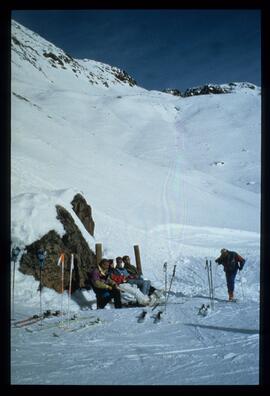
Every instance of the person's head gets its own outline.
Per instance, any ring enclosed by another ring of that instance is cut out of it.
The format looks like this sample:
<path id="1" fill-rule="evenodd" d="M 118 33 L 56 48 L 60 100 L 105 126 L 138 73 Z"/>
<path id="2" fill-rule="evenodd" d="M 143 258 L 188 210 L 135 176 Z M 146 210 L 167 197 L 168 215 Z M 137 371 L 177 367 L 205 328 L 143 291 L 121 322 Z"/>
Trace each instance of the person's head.
<path id="1" fill-rule="evenodd" d="M 124 264 L 130 264 L 130 257 L 126 255 L 124 257 L 123 255 L 123 259 L 122 257 Z"/>
<path id="2" fill-rule="evenodd" d="M 122 268 L 124 267 L 124 263 L 122 257 L 120 257 L 120 256 L 116 258 L 116 267 L 118 268 Z"/>
<path id="3" fill-rule="evenodd" d="M 109 268 L 114 268 L 114 264 L 113 259 L 108 259 L 109 264 Z"/>
<path id="4" fill-rule="evenodd" d="M 107 271 L 109 268 L 109 260 L 108 260 L 105 258 L 104 258 L 100 261 L 99 266 L 103 271 Z"/>
<path id="5" fill-rule="evenodd" d="M 228 250 L 224 248 L 222 248 L 220 252 L 222 256 L 227 256 L 228 252 Z"/>

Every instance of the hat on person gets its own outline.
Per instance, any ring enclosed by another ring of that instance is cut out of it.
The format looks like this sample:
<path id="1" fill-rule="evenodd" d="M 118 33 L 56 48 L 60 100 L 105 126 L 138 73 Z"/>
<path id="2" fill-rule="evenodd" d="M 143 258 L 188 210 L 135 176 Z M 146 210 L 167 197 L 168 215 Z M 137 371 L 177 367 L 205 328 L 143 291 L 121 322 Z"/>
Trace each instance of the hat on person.
<path id="1" fill-rule="evenodd" d="M 220 252 L 222 253 L 220 254 L 223 254 L 227 252 L 228 250 L 224 248 L 222 248 Z"/>

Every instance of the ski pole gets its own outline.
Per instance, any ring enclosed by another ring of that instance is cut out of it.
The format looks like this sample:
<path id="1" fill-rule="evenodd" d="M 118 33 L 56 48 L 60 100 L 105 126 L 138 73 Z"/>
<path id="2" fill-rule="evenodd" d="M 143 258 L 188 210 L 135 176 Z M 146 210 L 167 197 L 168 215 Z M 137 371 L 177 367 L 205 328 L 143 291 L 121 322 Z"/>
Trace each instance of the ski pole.
<path id="1" fill-rule="evenodd" d="M 70 323 L 69 320 L 70 322 L 70 306 L 71 290 L 72 278 L 72 274 L 74 266 L 74 254 L 71 254 L 71 258 L 70 271 L 69 288 L 68 299 L 68 328 Z"/>
<path id="2" fill-rule="evenodd" d="M 239 276 L 241 285 L 242 293 L 243 301 L 245 299 L 243 286 L 242 279 L 241 271 L 239 271 Z"/>
<path id="3" fill-rule="evenodd" d="M 61 298 L 61 327 L 63 324 L 63 302 L 64 284 L 64 253 L 62 253 L 59 258 L 57 264 L 59 266 L 61 265 Z"/>
<path id="4" fill-rule="evenodd" d="M 39 261 L 40 271 L 40 283 L 39 287 L 40 293 L 40 316 L 41 318 L 43 314 L 42 311 L 42 271 L 44 266 L 46 254 L 47 254 L 45 250 L 44 252 L 42 249 L 39 249 L 37 253 L 37 257 Z M 43 324 L 43 317 L 41 320 L 41 327 Z"/>
<path id="5" fill-rule="evenodd" d="M 14 297 L 15 279 L 15 266 L 16 262 L 17 261 L 13 260 L 13 276 L 12 291 L 12 318 L 14 321 L 14 311 L 15 313 L 14 304 L 14 299 L 15 301 Z"/>
<path id="6" fill-rule="evenodd" d="M 13 268 L 13 272 L 12 289 L 12 318 L 14 321 L 15 308 L 14 310 L 15 294 L 15 277 L 16 263 L 18 255 L 19 255 L 20 249 L 21 248 L 17 247 L 12 249 L 12 254 Z"/>
<path id="7" fill-rule="evenodd" d="M 42 314 L 42 299 L 41 295 L 42 289 L 42 268 L 40 264 L 40 317 Z M 42 324 L 42 319 L 41 321 L 41 326 Z"/>
<path id="8" fill-rule="evenodd" d="M 169 293 L 170 293 L 173 280 L 175 276 L 176 266 L 175 264 L 174 266 L 172 276 L 171 278 L 169 287 L 167 297 L 165 301 L 165 307 L 164 311 L 166 312 L 166 308 L 168 301 L 169 297 Z"/>
<path id="9" fill-rule="evenodd" d="M 210 273 L 210 277 L 211 293 L 211 309 L 214 309 L 214 289 L 213 284 L 212 269 L 212 263 L 210 259 L 209 263 Z"/>
<path id="10" fill-rule="evenodd" d="M 208 259 L 206 259 L 206 264 L 205 268 L 207 271 L 208 282 L 209 290 L 209 298 L 211 304 L 211 288 L 210 277 L 210 273 L 209 268 Z"/>
<path id="11" fill-rule="evenodd" d="M 167 262 L 165 262 L 163 266 L 164 273 L 165 277 L 165 295 L 166 297 L 167 289 Z"/>
<path id="12" fill-rule="evenodd" d="M 63 325 L 63 302 L 64 286 L 64 254 L 63 256 L 62 266 L 61 277 L 62 286 L 61 289 L 62 294 L 61 299 L 61 325 Z"/>

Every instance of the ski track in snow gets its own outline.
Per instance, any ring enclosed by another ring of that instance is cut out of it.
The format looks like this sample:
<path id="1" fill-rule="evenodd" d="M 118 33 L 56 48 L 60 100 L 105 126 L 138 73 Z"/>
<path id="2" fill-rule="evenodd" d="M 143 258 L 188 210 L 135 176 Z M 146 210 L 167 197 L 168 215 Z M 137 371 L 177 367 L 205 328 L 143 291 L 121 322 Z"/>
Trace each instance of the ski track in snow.
<path id="1" fill-rule="evenodd" d="M 16 377 L 21 378 L 21 383 L 54 384 L 68 383 L 83 384 L 208 384 L 216 377 L 215 384 L 234 384 L 258 383 L 258 370 L 253 360 L 258 348 L 258 329 L 241 327 L 240 323 L 246 316 L 245 310 L 255 308 L 256 303 L 243 302 L 241 307 L 239 302 L 237 310 L 225 302 L 222 310 L 228 317 L 230 323 L 225 326 L 223 314 L 218 307 L 207 316 L 202 318 L 197 315 L 197 299 L 190 298 L 184 303 L 188 306 L 179 312 L 176 304 L 168 304 L 167 311 L 159 324 L 154 324 L 150 310 L 144 323 L 137 324 L 137 316 L 141 310 L 137 308 L 122 310 L 121 314 L 112 310 L 94 311 L 102 320 L 102 324 L 85 329 L 77 333 L 66 333 L 58 328 L 59 338 L 53 337 L 54 329 L 43 330 L 43 344 L 40 339 L 40 332 L 30 334 L 21 329 L 12 329 L 17 335 L 17 346 L 12 348 L 13 383 L 16 383 Z M 57 370 L 63 359 L 68 363 L 64 375 Z M 73 370 L 81 372 L 76 379 L 69 379 L 68 374 Z M 166 376 L 160 377 L 161 370 L 166 370 Z M 121 379 L 117 374 L 122 366 Z M 216 373 L 206 375 L 206 371 Z M 42 344 L 42 353 L 38 352 Z M 218 373 L 227 373 L 222 376 Z M 29 358 L 25 359 L 25 353 Z M 70 354 L 70 350 L 75 352 Z"/>

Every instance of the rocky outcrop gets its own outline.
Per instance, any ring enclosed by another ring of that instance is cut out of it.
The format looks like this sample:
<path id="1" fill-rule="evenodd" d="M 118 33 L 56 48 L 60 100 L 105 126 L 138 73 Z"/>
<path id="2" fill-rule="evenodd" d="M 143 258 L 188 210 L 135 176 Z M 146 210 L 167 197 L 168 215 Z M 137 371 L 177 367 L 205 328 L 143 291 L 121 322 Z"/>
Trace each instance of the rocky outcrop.
<path id="1" fill-rule="evenodd" d="M 80 194 L 76 194 L 73 199 L 71 203 L 74 211 L 81 221 L 85 228 L 90 234 L 90 235 L 94 236 L 94 230 L 95 224 L 92 217 L 92 211 L 90 205 L 88 205 L 86 201 L 82 195 Z"/>
<path id="2" fill-rule="evenodd" d="M 256 85 L 246 82 L 242 83 L 230 83 L 226 85 L 208 84 L 202 86 L 191 88 L 188 89 L 183 92 L 177 89 L 169 88 L 163 90 L 163 92 L 174 95 L 175 96 L 186 97 L 202 95 L 217 94 L 225 94 L 233 92 L 235 88 L 248 88 L 254 90 L 256 89 Z"/>
<path id="3" fill-rule="evenodd" d="M 181 91 L 177 89 L 166 88 L 168 89 L 164 89 L 163 92 L 166 93 L 176 96 L 182 96 Z"/>
<path id="4" fill-rule="evenodd" d="M 76 78 L 86 80 L 91 84 L 103 85 L 108 88 L 115 85 L 121 85 L 126 84 L 132 87 L 137 85 L 136 81 L 124 70 L 115 67 L 91 60 L 82 60 L 74 58 L 69 54 L 45 40 L 35 33 L 16 22 L 12 20 L 11 51 L 12 49 L 12 62 L 16 62 L 14 57 L 15 53 L 20 58 L 28 62 L 40 72 L 48 80 L 51 73 L 51 68 L 57 69 L 67 73 L 72 73 Z M 52 84 L 54 81 L 51 76 L 50 80 Z"/>
<path id="5" fill-rule="evenodd" d="M 118 69 L 120 68 L 112 67 L 112 72 L 115 76 L 116 78 L 122 82 L 127 82 L 131 87 L 137 85 L 137 82 L 124 70 Z"/>
<path id="6" fill-rule="evenodd" d="M 175 96 L 187 97 L 194 96 L 202 95 L 215 94 L 222 94 L 231 92 L 232 89 L 229 87 L 222 87 L 218 85 L 214 85 L 208 84 L 203 86 L 187 89 L 186 91 L 182 92 L 180 90 L 176 89 L 167 89 L 163 90 L 163 92 L 171 94 Z"/>
<path id="7" fill-rule="evenodd" d="M 58 292 L 62 291 L 61 272 L 61 268 L 57 264 L 59 257 L 63 252 L 65 259 L 64 270 L 64 289 L 68 289 L 69 285 L 70 268 L 71 254 L 74 253 L 74 268 L 72 280 L 72 291 L 85 287 L 89 287 L 89 273 L 96 265 L 96 257 L 93 251 L 90 249 L 81 232 L 75 223 L 70 213 L 63 207 L 57 204 L 56 209 L 56 217 L 62 224 L 66 233 L 61 237 L 56 231 L 52 230 L 41 238 L 30 245 L 26 246 L 26 251 L 21 258 L 19 270 L 25 274 L 34 276 L 35 280 L 40 280 L 40 268 L 37 256 L 37 251 L 42 248 L 47 253 L 44 267 L 42 270 L 42 286 L 51 288 Z M 75 203 L 82 202 L 84 203 L 83 207 L 92 210 L 82 196 L 76 198 L 76 195 L 73 200 Z"/>
<path id="8" fill-rule="evenodd" d="M 198 87 L 189 89 L 188 89 L 183 93 L 181 95 L 182 97 L 186 97 L 202 95 L 215 94 L 223 94 L 231 92 L 231 89 L 219 86 L 220 85 L 212 85 L 209 84 Z"/>

